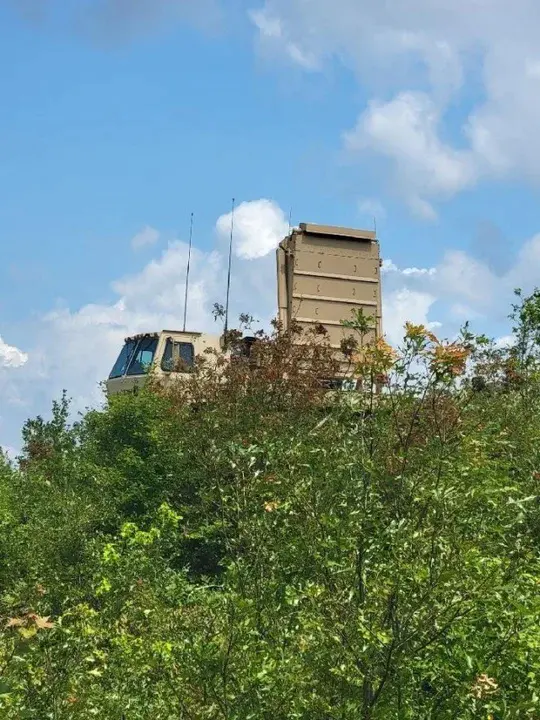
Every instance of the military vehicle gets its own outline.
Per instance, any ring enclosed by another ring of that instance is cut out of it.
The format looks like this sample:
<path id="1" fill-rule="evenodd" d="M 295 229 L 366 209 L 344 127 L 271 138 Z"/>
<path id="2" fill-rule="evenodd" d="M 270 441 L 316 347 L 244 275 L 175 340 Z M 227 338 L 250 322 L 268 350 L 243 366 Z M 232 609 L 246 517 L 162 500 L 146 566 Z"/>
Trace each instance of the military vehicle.
<path id="1" fill-rule="evenodd" d="M 140 334 L 126 338 L 124 345 L 115 363 L 107 381 L 107 393 L 110 395 L 139 388 L 145 380 L 150 370 L 159 377 L 166 380 L 172 378 L 180 379 L 189 377 L 195 363 L 195 358 L 204 354 L 212 361 L 218 353 L 226 352 L 223 347 L 222 340 L 219 336 L 194 332 L 161 330 L 161 331 Z"/>
<path id="2" fill-rule="evenodd" d="M 370 231 L 302 223 L 282 241 L 276 251 L 277 265 L 278 318 L 284 331 L 288 331 L 295 322 L 304 331 L 323 327 L 328 341 L 340 362 L 340 369 L 335 378 L 321 379 L 332 388 L 355 389 L 356 385 L 351 379 L 347 370 L 349 364 L 342 352 L 342 342 L 351 333 L 341 323 L 351 318 L 353 312 L 360 309 L 373 320 L 373 329 L 368 340 L 382 333 L 382 318 L 379 244 L 375 232 Z M 219 354 L 230 360 L 233 355 L 224 340 L 224 336 L 195 332 L 161 330 L 127 338 L 106 383 L 108 395 L 134 390 L 144 382 L 150 370 L 166 382 L 187 379 L 194 366 L 196 357 L 205 353 L 210 362 L 216 362 Z M 253 338 L 245 338 L 245 353 L 248 354 Z M 306 342 L 304 332 L 298 336 L 298 343 Z"/>

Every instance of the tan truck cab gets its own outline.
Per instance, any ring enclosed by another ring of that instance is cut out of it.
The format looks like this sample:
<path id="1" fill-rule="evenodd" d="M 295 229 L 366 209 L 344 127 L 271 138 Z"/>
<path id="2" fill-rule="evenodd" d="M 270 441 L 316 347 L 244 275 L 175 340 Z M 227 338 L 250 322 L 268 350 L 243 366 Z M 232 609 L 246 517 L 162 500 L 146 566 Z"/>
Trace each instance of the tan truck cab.
<path id="1" fill-rule="evenodd" d="M 163 330 L 159 332 L 141 334 L 126 338 L 122 349 L 106 382 L 108 396 L 123 392 L 133 391 L 142 386 L 150 372 L 167 381 L 185 380 L 193 369 L 196 356 L 206 356 L 209 362 L 215 362 L 216 353 L 223 353 L 221 337 L 216 335 L 193 332 Z"/>

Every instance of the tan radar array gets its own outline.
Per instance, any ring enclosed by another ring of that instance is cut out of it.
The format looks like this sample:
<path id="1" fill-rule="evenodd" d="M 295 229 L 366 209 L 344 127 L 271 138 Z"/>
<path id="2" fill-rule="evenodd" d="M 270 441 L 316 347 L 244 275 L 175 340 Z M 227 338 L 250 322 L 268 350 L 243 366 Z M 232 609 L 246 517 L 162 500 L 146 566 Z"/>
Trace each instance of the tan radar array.
<path id="1" fill-rule="evenodd" d="M 341 321 L 351 319 L 355 310 L 361 309 L 374 319 L 375 330 L 372 336 L 382 334 L 381 282 L 381 262 L 378 242 L 375 232 L 371 231 L 303 223 L 280 243 L 277 252 L 278 299 L 279 319 L 285 331 L 294 319 L 306 331 L 320 324 L 326 328 L 331 345 L 338 350 L 342 340 L 351 334 L 350 330 L 342 327 Z"/>

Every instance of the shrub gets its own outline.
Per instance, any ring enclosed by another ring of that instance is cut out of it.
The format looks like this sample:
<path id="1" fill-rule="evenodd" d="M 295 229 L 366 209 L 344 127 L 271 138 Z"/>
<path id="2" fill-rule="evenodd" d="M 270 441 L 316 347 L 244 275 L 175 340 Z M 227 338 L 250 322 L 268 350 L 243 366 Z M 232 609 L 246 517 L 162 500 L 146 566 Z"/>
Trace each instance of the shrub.
<path id="1" fill-rule="evenodd" d="M 280 330 L 256 340 L 250 362 L 241 358 L 216 373 L 201 361 L 187 384 L 162 388 L 151 382 L 138 395 L 113 397 L 105 409 L 91 412 L 69 427 L 66 400 L 54 405 L 52 421 L 34 420 L 24 428 L 25 448 L 18 469 L 1 462 L 2 501 L 0 516 L 3 633 L 0 639 L 0 706 L 2 717 L 151 719 L 188 718 L 345 720 L 389 718 L 538 718 L 540 643 L 537 631 L 540 521 L 540 409 L 535 294 L 516 309 L 516 345 L 504 350 L 464 328 L 456 342 L 442 342 L 425 327 L 407 324 L 401 348 L 365 342 L 366 328 L 361 315 L 348 323 L 352 338 L 345 344 L 352 377 L 362 379 L 362 392 L 329 396 L 319 380 L 335 370 L 335 357 L 320 334 L 301 347 Z"/>

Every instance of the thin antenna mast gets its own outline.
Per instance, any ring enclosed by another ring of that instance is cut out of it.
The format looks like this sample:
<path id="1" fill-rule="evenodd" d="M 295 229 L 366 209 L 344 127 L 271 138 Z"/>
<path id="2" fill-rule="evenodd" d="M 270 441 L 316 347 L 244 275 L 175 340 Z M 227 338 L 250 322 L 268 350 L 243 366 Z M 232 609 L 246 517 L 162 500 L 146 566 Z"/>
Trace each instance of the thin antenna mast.
<path id="1" fill-rule="evenodd" d="M 194 215 L 192 211 L 190 219 L 190 226 L 189 245 L 187 267 L 186 273 L 185 294 L 184 310 L 183 327 L 183 332 L 187 331 L 186 330 L 187 313 L 188 303 L 188 290 L 189 282 L 190 264 L 192 244 L 193 234 L 193 223 Z"/>
<path id="2" fill-rule="evenodd" d="M 224 334 L 226 336 L 228 329 L 229 298 L 230 296 L 231 267 L 232 257 L 232 250 L 234 230 L 235 199 L 233 197 L 232 201 L 231 222 L 228 267 L 227 285 L 226 304 L 225 311 Z"/>
<path id="3" fill-rule="evenodd" d="M 291 234 L 292 224 L 292 216 L 293 210 L 291 206 L 289 214 L 289 225 L 288 232 L 289 236 Z"/>

